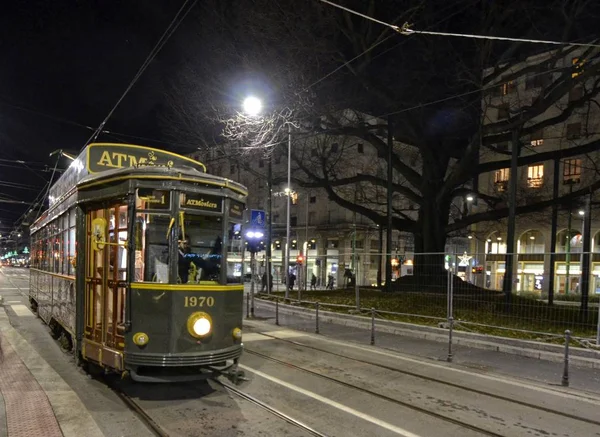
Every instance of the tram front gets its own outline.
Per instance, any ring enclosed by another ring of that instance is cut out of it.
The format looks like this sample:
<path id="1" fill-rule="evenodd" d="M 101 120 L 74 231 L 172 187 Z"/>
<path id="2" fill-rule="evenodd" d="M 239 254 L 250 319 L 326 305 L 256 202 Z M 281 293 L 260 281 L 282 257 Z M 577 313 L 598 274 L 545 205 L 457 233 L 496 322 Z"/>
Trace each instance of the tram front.
<path id="1" fill-rule="evenodd" d="M 168 381 L 201 377 L 207 371 L 224 370 L 236 363 L 242 352 L 241 336 L 243 303 L 242 247 L 241 229 L 244 205 L 239 196 L 223 196 L 222 189 L 217 190 L 192 184 L 181 183 L 176 189 L 136 188 L 135 211 L 130 254 L 134 280 L 130 284 L 130 326 L 125 336 L 124 365 L 135 381 Z"/>

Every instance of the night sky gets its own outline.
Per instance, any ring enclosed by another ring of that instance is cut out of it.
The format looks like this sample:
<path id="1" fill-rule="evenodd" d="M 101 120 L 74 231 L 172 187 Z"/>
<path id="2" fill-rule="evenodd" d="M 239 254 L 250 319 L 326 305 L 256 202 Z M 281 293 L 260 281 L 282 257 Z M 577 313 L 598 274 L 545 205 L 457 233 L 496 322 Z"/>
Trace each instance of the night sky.
<path id="1" fill-rule="evenodd" d="M 31 202 L 50 178 L 57 160 L 48 154 L 58 149 L 78 152 L 115 103 L 181 6 L 184 0 L 63 1 L 29 0 L 4 3 L 0 21 L 0 198 Z M 312 51 L 329 50 L 334 37 L 326 23 L 319 28 L 315 23 L 321 16 L 305 14 L 309 0 L 236 0 L 200 0 L 193 11 L 173 35 L 105 126 L 113 134 L 100 136 L 101 141 L 128 142 L 166 148 L 179 153 L 192 152 L 196 147 L 184 138 L 178 143 L 169 127 L 169 95 L 184 98 L 191 95 L 184 86 L 174 93 L 172 87 L 183 82 L 204 87 L 197 100 L 209 95 L 230 104 L 238 99 L 246 83 L 280 81 L 269 90 L 275 95 L 296 92 L 297 83 L 286 83 L 286 74 L 296 67 L 278 67 L 268 55 L 287 60 L 290 52 L 300 61 L 304 81 L 311 82 L 340 65 L 340 54 L 350 59 L 349 47 L 337 47 L 331 53 L 312 58 Z M 468 56 L 473 42 L 436 39 L 414 39 L 400 46 L 396 37 L 377 49 L 381 51 L 368 66 L 376 76 L 387 68 L 394 74 L 376 79 L 398 83 L 420 99 L 430 99 L 455 93 L 462 85 L 446 54 L 450 48 Z M 449 0 L 412 1 L 389 0 L 378 4 L 379 18 L 386 19 L 416 3 L 422 6 L 412 21 L 419 27 L 445 22 L 435 30 L 482 32 L 477 16 L 480 7 L 491 1 Z M 505 27 L 497 30 L 501 34 L 519 36 L 525 31 L 561 38 L 562 29 L 543 16 L 554 13 L 544 3 L 531 1 L 535 6 L 527 14 L 516 8 L 507 15 Z M 336 98 L 341 105 L 353 106 L 359 101 L 343 100 L 355 97 L 356 87 L 344 82 L 347 71 L 340 71 L 326 82 L 333 92 L 327 94 L 323 83 L 311 91 L 327 103 Z M 271 23 L 270 28 L 256 28 L 253 35 L 243 26 L 254 23 L 250 12 L 263 15 L 295 8 L 303 19 Z M 14 223 L 28 207 L 0 202 L 0 234 L 13 229 Z M 575 29 L 577 38 L 586 39 L 589 33 L 597 33 L 597 14 L 585 13 Z M 216 23 L 208 8 L 218 9 L 224 20 Z M 365 5 L 359 1 L 349 0 L 340 2 L 357 9 Z M 425 74 L 429 74 L 416 94 L 414 82 Z M 57 167 L 64 168 L 70 163 L 63 157 Z M 398 105 L 413 104 L 408 95 Z M 355 25 L 364 26 L 364 20 L 356 18 Z M 243 9 L 261 7 L 263 11 Z M 254 52 L 262 49 L 262 58 Z"/>
<path id="2" fill-rule="evenodd" d="M 0 198 L 32 201 L 50 177 L 55 164 L 57 158 L 48 156 L 57 148 L 78 152 L 92 133 L 88 127 L 97 127 L 121 94 L 181 5 L 180 1 L 57 1 L 16 1 L 4 6 L 0 23 L 0 52 L 3 58 L 0 69 L 0 176 Z M 164 92 L 162 76 L 168 73 L 169 53 L 178 42 L 176 34 L 165 47 L 164 55 L 156 59 L 107 124 L 107 130 L 162 140 L 159 119 Z M 0 203 L 0 233 L 7 231 L 25 210 L 21 205 Z M 103 135 L 99 140 L 161 144 L 140 139 Z M 23 190 L 7 186 L 7 182 L 26 185 Z M 62 157 L 58 168 L 65 167 L 69 162 Z M 25 165 L 13 161 L 24 160 Z"/>

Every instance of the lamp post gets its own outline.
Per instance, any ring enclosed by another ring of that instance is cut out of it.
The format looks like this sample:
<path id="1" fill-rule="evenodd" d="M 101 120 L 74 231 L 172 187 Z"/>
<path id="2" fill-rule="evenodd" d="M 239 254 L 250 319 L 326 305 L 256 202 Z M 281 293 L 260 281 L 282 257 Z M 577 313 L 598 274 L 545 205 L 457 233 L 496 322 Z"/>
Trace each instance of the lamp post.
<path id="1" fill-rule="evenodd" d="M 285 298 L 289 300 L 289 293 L 290 289 L 289 284 L 289 264 L 290 242 L 290 215 L 291 179 L 291 124 L 288 124 L 288 139 L 287 174 L 287 185 L 286 192 L 287 190 L 286 213 L 286 253 L 285 264 L 286 286 Z"/>
<path id="2" fill-rule="evenodd" d="M 287 168 L 287 186 L 285 190 L 287 195 L 286 208 L 286 231 L 285 256 L 284 270 L 286 285 L 285 298 L 289 300 L 289 265 L 290 243 L 290 197 L 292 192 L 291 187 L 291 143 L 292 139 L 291 130 L 291 123 L 288 123 L 288 145 Z M 249 116 L 253 117 L 259 115 L 262 110 L 262 102 L 258 97 L 250 96 L 243 101 L 243 111 Z M 268 273 L 267 280 L 268 285 L 270 272 L 267 268 Z M 272 188 L 269 186 L 269 195 L 271 195 Z M 269 243 L 271 239 L 271 234 L 268 237 Z"/>

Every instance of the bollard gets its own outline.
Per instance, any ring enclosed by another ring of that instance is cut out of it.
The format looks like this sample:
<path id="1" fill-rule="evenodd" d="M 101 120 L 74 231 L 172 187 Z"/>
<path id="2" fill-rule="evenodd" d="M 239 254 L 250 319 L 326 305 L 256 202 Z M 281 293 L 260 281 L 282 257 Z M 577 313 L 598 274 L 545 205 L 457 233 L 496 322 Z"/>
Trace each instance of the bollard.
<path id="1" fill-rule="evenodd" d="M 317 300 L 316 305 L 316 324 L 315 333 L 318 334 L 319 334 L 319 303 Z"/>
<path id="2" fill-rule="evenodd" d="M 569 387 L 569 346 L 571 335 L 570 330 L 565 330 L 565 341 L 564 362 L 564 366 L 562 380 L 562 386 Z"/>
<path id="3" fill-rule="evenodd" d="M 447 361 L 452 363 L 453 359 L 453 318 L 451 315 L 448 319 L 449 323 L 449 337 L 448 352 Z"/>
<path id="4" fill-rule="evenodd" d="M 276 298 L 275 307 L 275 323 L 278 327 L 279 325 L 279 306 L 278 302 L 279 300 L 280 299 Z"/>
<path id="5" fill-rule="evenodd" d="M 250 294 L 247 294 L 246 305 L 246 317 L 247 319 L 250 318 Z"/>
<path id="6" fill-rule="evenodd" d="M 371 308 L 371 337 L 370 344 L 373 345 L 375 344 L 375 309 L 373 308 Z"/>

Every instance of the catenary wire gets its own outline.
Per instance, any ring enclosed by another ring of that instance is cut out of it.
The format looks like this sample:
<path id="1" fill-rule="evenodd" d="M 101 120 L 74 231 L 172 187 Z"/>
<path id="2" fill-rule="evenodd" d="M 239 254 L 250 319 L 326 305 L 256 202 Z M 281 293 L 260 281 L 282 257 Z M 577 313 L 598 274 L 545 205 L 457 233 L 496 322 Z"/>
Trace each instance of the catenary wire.
<path id="1" fill-rule="evenodd" d="M 376 19 L 367 15 L 327 0 L 317 0 L 319 1 L 361 17 L 387 27 L 403 35 L 420 34 L 424 34 L 440 36 L 460 37 L 467 38 L 480 39 L 497 40 L 517 42 L 523 42 L 541 44 L 568 46 L 574 46 L 600 48 L 600 44 L 588 43 L 564 42 L 548 40 L 527 39 L 507 37 L 468 34 L 417 30 L 411 29 L 409 24 L 405 23 L 403 26 L 399 26 Z"/>
<path id="2" fill-rule="evenodd" d="M 309 85 L 301 91 L 296 93 L 297 94 L 308 91 L 310 89 L 328 78 L 343 68 L 371 51 L 378 46 L 392 38 L 396 34 L 392 33 L 382 40 L 375 43 L 359 54 L 337 67 L 333 70 Z M 427 27 L 430 28 L 441 24 L 459 13 L 463 12 L 472 2 L 468 2 L 464 7 L 445 17 L 438 22 Z M 408 39 L 405 39 L 392 47 L 387 49 L 376 55 L 372 58 L 374 59 L 392 50 L 405 43 Z M 454 8 L 456 4 L 452 4 L 446 9 Z M 439 13 L 443 13 L 444 9 Z"/>
<path id="3" fill-rule="evenodd" d="M 187 15 L 194 7 L 198 0 L 193 0 L 190 7 L 186 10 L 185 9 L 190 0 L 185 0 L 183 4 L 159 40 L 148 55 L 136 74 L 120 97 L 96 130 L 86 142 L 84 147 L 88 145 L 90 141 L 95 140 L 102 131 L 107 122 L 117 108 L 159 52 Z"/>

